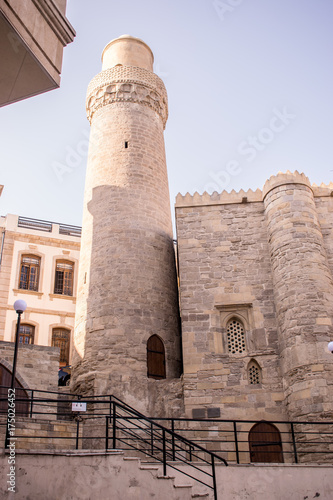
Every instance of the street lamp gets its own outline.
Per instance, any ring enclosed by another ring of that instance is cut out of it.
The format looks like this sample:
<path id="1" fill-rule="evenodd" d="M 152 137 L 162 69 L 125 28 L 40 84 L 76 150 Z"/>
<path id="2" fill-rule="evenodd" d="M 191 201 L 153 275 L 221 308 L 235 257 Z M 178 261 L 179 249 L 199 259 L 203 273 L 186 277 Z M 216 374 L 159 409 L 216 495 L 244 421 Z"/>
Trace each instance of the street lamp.
<path id="1" fill-rule="evenodd" d="M 24 300 L 18 299 L 20 300 L 16 300 L 14 304 L 14 308 L 18 316 L 17 319 L 16 330 L 15 343 L 14 354 L 13 363 L 12 376 L 11 385 L 11 389 L 14 389 L 15 381 L 16 368 L 19 339 L 19 335 L 20 325 L 21 314 L 26 310 L 27 304 Z"/>
<path id="2" fill-rule="evenodd" d="M 15 342 L 12 373 L 11 384 L 11 389 L 13 392 L 15 385 L 15 379 L 17 359 L 18 347 L 19 341 L 19 337 L 20 323 L 21 315 L 26 309 L 27 305 L 25 301 L 20 299 L 15 301 L 14 308 L 18 316 L 17 319 L 16 329 Z M 9 445 L 9 397 L 8 400 L 7 418 L 6 427 L 5 448 L 8 449 Z"/>
<path id="3" fill-rule="evenodd" d="M 333 354 L 333 341 L 329 342 L 328 346 L 328 350 Z"/>

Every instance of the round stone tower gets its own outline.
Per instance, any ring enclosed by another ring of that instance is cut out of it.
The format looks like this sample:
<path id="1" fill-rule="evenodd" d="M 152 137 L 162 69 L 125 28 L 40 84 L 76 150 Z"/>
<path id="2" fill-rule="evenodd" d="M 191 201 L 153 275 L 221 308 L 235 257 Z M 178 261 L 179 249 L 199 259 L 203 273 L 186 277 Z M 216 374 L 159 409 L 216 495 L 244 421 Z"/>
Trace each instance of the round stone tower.
<path id="1" fill-rule="evenodd" d="M 303 174 L 289 172 L 271 177 L 265 184 L 263 192 L 267 221 L 273 271 L 276 310 L 279 329 L 279 343 L 282 374 L 288 411 L 291 419 L 305 417 L 313 420 L 325 418 L 332 419 L 333 392 L 330 383 L 332 365 L 324 364 L 327 357 L 327 342 L 332 339 L 333 297 L 333 285 L 320 226 L 318 221 L 313 192 L 308 178 Z"/>
<path id="2" fill-rule="evenodd" d="M 160 350 L 165 350 L 165 379 L 180 377 L 181 367 L 178 299 L 168 183 L 163 133 L 168 115 L 167 96 L 163 82 L 153 71 L 153 55 L 149 47 L 140 39 L 124 35 L 109 43 L 102 53 L 103 69 L 89 84 L 86 103 L 87 114 L 91 128 L 86 180 L 73 359 L 72 388 L 84 394 L 114 394 L 142 411 L 147 411 L 151 390 L 151 384 L 164 385 L 161 381 L 147 377 L 147 342 L 154 334 Z M 163 352 L 158 359 L 163 363 Z"/>

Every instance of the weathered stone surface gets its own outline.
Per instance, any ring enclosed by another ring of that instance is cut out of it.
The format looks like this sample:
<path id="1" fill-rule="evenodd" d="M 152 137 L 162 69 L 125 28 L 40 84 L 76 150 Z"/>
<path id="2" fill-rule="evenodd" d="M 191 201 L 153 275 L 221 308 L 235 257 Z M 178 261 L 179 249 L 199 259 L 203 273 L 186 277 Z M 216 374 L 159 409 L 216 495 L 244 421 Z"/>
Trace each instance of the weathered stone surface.
<path id="1" fill-rule="evenodd" d="M 25 389 L 38 389 L 44 391 L 58 391 L 59 354 L 61 350 L 57 347 L 51 347 L 32 345 L 24 345 L 20 344 L 18 349 L 16 375 L 17 379 Z M 0 341 L 0 364 L 11 372 L 12 368 L 14 352 L 14 343 L 8 342 Z M 39 393 L 38 397 L 42 397 Z M 30 390 L 28 394 L 30 397 Z"/>
<path id="2" fill-rule="evenodd" d="M 112 393 L 124 399 L 128 403 L 147 413 L 149 406 L 150 383 L 147 377 L 147 340 L 155 333 L 164 341 L 166 355 L 166 378 L 171 379 L 181 376 L 178 298 L 163 131 L 167 113 L 166 92 L 162 81 L 148 69 L 131 66 L 123 66 L 121 46 L 125 39 L 114 43 L 109 44 L 107 51 L 117 50 L 116 58 L 110 58 L 113 62 L 118 61 L 119 65 L 106 69 L 92 80 L 88 92 L 87 108 L 91 123 L 91 130 L 85 194 L 75 338 L 73 388 L 84 393 Z M 130 36 L 125 43 L 139 44 L 143 44 Z M 167 385 L 160 384 L 165 393 Z"/>
<path id="3" fill-rule="evenodd" d="M 312 187 L 304 174 L 286 172 L 270 178 L 262 191 L 231 193 L 177 196 L 176 216 L 179 258 L 180 293 L 184 361 L 184 395 L 186 414 L 191 417 L 193 409 L 220 407 L 222 418 L 253 418 L 278 419 L 303 417 L 311 415 L 313 419 L 332 418 L 333 395 L 329 388 L 332 381 L 333 364 L 327 349 L 327 342 L 332 339 L 333 296 L 332 291 L 333 247 L 332 239 L 333 211 L 332 186 Z M 231 353 L 227 330 L 228 322 L 234 317 L 243 324 L 245 348 L 240 352 Z M 260 383 L 253 384 L 248 376 L 251 359 L 257 361 L 260 372 Z M 241 202 L 247 196 L 247 203 Z"/>
<path id="4" fill-rule="evenodd" d="M 333 412 L 324 412 L 322 404 L 326 402 L 333 404 L 333 394 L 327 384 L 332 378 L 332 368 L 326 371 L 321 371 L 317 369 L 324 359 L 326 343 L 332 338 L 333 296 L 332 272 L 330 268 L 313 192 L 305 176 L 295 173 L 286 185 L 284 175 L 273 177 L 265 186 L 263 193 L 267 192 L 264 200 L 266 213 L 274 282 L 274 293 L 279 330 L 280 362 L 286 398 L 285 402 L 290 417 L 332 418 Z M 323 391 L 318 395 L 319 386 L 323 387 Z"/>

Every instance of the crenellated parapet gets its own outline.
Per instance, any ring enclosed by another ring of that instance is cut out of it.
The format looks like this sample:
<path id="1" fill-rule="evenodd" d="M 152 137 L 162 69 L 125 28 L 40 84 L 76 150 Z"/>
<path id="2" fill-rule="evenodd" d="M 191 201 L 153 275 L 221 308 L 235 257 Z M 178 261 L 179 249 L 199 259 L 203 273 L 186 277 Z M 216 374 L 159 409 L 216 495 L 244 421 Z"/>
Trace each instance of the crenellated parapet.
<path id="1" fill-rule="evenodd" d="M 192 195 L 190 193 L 186 193 L 186 195 L 182 195 L 179 193 L 176 198 L 176 207 L 199 206 L 214 205 L 233 204 L 237 203 L 258 202 L 262 202 L 262 192 L 259 188 L 255 191 L 250 189 L 246 191 L 241 190 L 237 193 L 234 189 L 229 193 L 225 190 L 221 193 L 215 192 L 211 194 L 205 192 L 201 195 L 196 192 Z"/>
<path id="2" fill-rule="evenodd" d="M 233 189 L 230 193 L 225 190 L 220 193 L 216 191 L 211 194 L 205 192 L 201 194 L 195 192 L 192 196 L 189 192 L 184 195 L 179 193 L 176 197 L 175 208 L 185 207 L 233 204 L 263 202 L 268 193 L 275 188 L 295 184 L 304 185 L 311 189 L 314 197 L 324 197 L 333 196 L 333 182 L 326 184 L 323 183 L 319 186 L 315 184 L 311 184 L 307 176 L 303 173 L 286 171 L 285 173 L 280 172 L 270 177 L 266 182 L 262 190 L 258 189 L 254 191 L 250 189 L 246 191 L 242 189 L 237 192 Z"/>
<path id="3" fill-rule="evenodd" d="M 311 184 L 308 178 L 304 173 L 300 173 L 297 171 L 293 172 L 287 171 L 286 173 L 278 172 L 278 175 L 272 175 L 266 182 L 263 189 L 263 200 L 271 190 L 276 188 L 280 186 L 285 186 L 289 184 L 299 184 L 304 185 L 311 188 Z"/>
<path id="4" fill-rule="evenodd" d="M 167 93 L 163 82 L 156 74 L 144 68 L 117 65 L 101 72 L 93 78 L 88 87 L 86 102 L 86 107 L 87 117 L 90 123 L 95 112 L 102 107 L 108 105 L 119 102 L 134 103 L 139 103 L 152 109 L 161 117 L 164 128 L 168 117 L 168 110 Z"/>

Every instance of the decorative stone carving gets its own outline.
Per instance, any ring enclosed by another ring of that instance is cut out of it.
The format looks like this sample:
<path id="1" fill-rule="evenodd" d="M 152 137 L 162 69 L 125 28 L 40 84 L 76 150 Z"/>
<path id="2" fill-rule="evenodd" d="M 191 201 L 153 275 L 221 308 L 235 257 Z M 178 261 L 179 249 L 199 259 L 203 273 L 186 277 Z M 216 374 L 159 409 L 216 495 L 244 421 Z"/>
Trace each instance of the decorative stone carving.
<path id="1" fill-rule="evenodd" d="M 88 87 L 86 106 L 88 120 L 91 121 L 95 112 L 102 107 L 117 102 L 130 102 L 142 104 L 151 108 L 161 117 L 164 128 L 168 117 L 167 93 L 162 80 L 155 74 L 143 68 L 120 66 L 116 66 L 100 73 L 92 80 Z"/>

